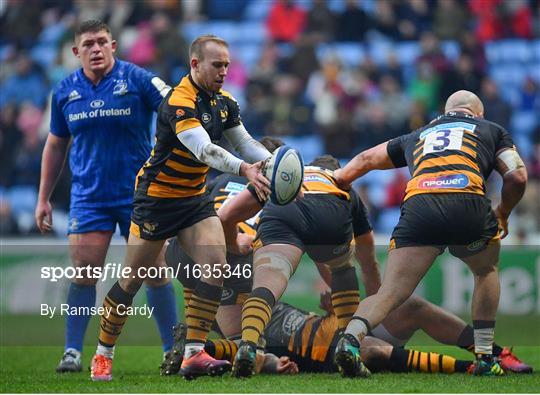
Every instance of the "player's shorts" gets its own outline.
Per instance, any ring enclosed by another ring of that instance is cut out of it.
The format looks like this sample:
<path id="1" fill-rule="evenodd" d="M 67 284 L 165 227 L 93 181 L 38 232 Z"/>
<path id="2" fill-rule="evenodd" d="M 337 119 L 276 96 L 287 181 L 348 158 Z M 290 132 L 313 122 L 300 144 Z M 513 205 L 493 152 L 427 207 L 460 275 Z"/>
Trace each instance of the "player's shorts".
<path id="1" fill-rule="evenodd" d="M 97 231 L 115 231 L 118 224 L 122 236 L 127 237 L 129 233 L 130 221 L 130 217 L 132 209 L 132 204 L 113 207 L 103 207 L 91 208 L 71 207 L 69 214 L 68 234 L 82 234 Z"/>
<path id="2" fill-rule="evenodd" d="M 244 256 L 240 256 L 228 253 L 227 256 L 227 263 L 231 268 L 223 268 L 224 278 L 222 295 L 220 305 L 232 305 L 241 304 L 248 296 L 252 289 L 252 276 L 245 276 L 252 273 L 252 265 L 253 255 L 249 254 Z M 176 237 L 169 240 L 165 255 L 165 260 L 168 266 L 174 268 L 176 274 L 176 278 L 180 281 L 184 288 L 194 289 L 199 281 L 198 271 L 193 271 L 195 262 L 183 251 Z M 241 269 L 247 264 L 251 270 L 247 271 Z"/>
<path id="3" fill-rule="evenodd" d="M 353 234 L 352 221 L 350 211 L 350 202 L 333 195 L 326 194 L 322 195 L 307 195 L 291 204 L 283 206 L 278 206 L 268 202 L 262 212 L 257 230 L 257 236 L 254 244 L 255 248 L 271 244 L 288 244 L 296 246 L 306 252 L 316 262 L 326 262 L 349 253 L 349 249 Z"/>
<path id="4" fill-rule="evenodd" d="M 485 249 L 489 243 L 499 239 L 498 224 L 495 214 L 491 208 L 490 201 L 483 196 L 473 194 L 457 193 L 449 194 L 422 194 L 413 196 L 404 202 L 401 209 L 401 214 L 398 224 L 394 230 L 390 244 L 390 249 L 411 246 L 431 246 L 438 247 L 442 253 L 447 246 L 451 254 L 460 258 L 471 256 Z"/>
<path id="5" fill-rule="evenodd" d="M 187 228 L 209 217 L 217 215 L 214 206 L 213 202 L 208 194 L 201 195 L 187 198 L 165 198 L 149 197 L 136 191 L 133 206 L 133 211 L 131 217 L 131 223 L 130 232 L 143 239 L 148 240 L 164 240 L 176 236 L 180 230 Z"/>

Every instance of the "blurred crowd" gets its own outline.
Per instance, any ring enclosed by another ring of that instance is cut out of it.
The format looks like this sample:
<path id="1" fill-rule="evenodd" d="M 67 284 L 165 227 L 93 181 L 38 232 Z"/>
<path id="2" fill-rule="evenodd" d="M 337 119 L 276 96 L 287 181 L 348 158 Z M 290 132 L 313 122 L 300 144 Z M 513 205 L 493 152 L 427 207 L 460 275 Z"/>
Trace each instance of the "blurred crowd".
<path id="1" fill-rule="evenodd" d="M 540 210 L 538 199 L 540 188 L 540 1 L 536 0 L 276 0 L 211 0 L 193 1 L 171 0 L 7 0 L 0 3 L 0 148 L 3 165 L 0 169 L 0 224 L 3 235 L 27 235 L 35 232 L 33 213 L 39 182 L 41 155 L 49 124 L 48 101 L 51 88 L 80 65 L 71 52 L 74 25 L 90 18 L 102 19 L 110 25 L 119 45 L 118 57 L 152 70 L 173 86 L 188 72 L 188 45 L 197 33 L 214 33 L 230 41 L 232 61 L 225 87 L 240 101 L 245 126 L 256 136 L 273 135 L 293 139 L 308 157 L 327 152 L 345 160 L 362 150 L 426 124 L 441 112 L 449 94 L 461 88 L 478 93 L 485 105 L 485 117 L 507 128 L 513 135 L 529 171 L 530 182 L 527 195 L 514 214 L 515 229 L 523 240 L 540 230 Z M 408 176 L 406 172 L 396 171 L 389 176 L 368 177 L 357 185 L 369 208 L 376 231 L 388 233 L 397 220 L 399 206 Z M 69 169 L 65 170 L 53 197 L 56 221 L 61 224 L 69 207 Z M 511 77 L 497 60 L 504 60 Z M 494 178 L 491 182 L 496 186 L 501 181 Z"/>

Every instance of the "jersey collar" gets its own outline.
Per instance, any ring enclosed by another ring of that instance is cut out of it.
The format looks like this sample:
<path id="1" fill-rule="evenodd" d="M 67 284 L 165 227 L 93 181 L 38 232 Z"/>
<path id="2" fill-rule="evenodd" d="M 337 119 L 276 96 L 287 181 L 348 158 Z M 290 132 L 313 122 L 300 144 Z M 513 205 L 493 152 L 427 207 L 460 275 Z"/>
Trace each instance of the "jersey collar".
<path id="1" fill-rule="evenodd" d="M 191 84 L 203 95 L 210 99 L 215 97 L 217 95 L 214 91 L 211 96 L 207 91 L 197 85 L 190 74 L 188 74 L 188 78 Z"/>
<path id="2" fill-rule="evenodd" d="M 113 67 L 108 73 L 104 75 L 100 82 L 96 85 L 95 86 L 92 82 L 85 74 L 82 67 L 78 69 L 79 77 L 89 85 L 93 87 L 97 87 L 101 85 L 103 81 L 107 80 L 109 78 L 116 73 L 120 65 L 119 66 L 120 61 L 119 60 L 115 58 L 115 61 Z"/>

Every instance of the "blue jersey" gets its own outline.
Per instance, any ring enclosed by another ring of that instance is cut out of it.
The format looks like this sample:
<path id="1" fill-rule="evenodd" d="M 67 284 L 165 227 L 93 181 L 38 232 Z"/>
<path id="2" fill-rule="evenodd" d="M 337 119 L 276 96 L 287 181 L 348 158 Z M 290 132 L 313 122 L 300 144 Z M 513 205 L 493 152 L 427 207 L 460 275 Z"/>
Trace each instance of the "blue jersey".
<path id="1" fill-rule="evenodd" d="M 71 207 L 113 207 L 132 203 L 136 174 L 149 156 L 151 148 L 151 125 L 153 112 L 157 110 L 162 98 L 168 91 L 164 82 L 153 74 L 133 64 L 116 59 L 113 69 L 95 87 L 80 68 L 58 84 L 53 93 L 52 101 L 50 130 L 55 136 L 72 139 L 69 162 L 72 173 Z"/>

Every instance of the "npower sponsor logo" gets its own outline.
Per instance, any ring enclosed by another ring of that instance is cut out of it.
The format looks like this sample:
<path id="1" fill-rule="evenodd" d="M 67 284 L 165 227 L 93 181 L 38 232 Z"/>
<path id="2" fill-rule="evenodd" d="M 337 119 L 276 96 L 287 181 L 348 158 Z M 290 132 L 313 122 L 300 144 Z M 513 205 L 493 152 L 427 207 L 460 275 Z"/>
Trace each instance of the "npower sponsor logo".
<path id="1" fill-rule="evenodd" d="M 421 178 L 418 182 L 418 187 L 421 189 L 430 189 L 451 188 L 463 189 L 469 185 L 469 179 L 466 175 L 462 174 L 454 174 L 456 175 L 440 176 L 439 177 Z"/>

